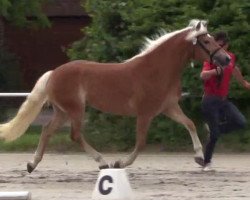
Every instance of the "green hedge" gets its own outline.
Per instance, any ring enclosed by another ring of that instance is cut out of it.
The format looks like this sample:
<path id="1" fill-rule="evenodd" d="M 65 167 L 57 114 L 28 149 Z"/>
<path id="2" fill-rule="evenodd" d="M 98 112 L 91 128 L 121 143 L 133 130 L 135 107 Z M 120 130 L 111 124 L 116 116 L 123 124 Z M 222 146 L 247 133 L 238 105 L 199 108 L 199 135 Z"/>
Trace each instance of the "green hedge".
<path id="1" fill-rule="evenodd" d="M 83 30 L 85 36 L 80 40 L 75 42 L 68 50 L 68 55 L 71 60 L 80 59 L 85 59 L 103 62 L 120 62 L 137 54 L 144 40 L 144 37 L 149 37 L 157 33 L 159 29 L 164 29 L 167 31 L 171 31 L 185 27 L 189 22 L 189 20 L 194 18 L 207 19 L 209 22 L 209 29 L 211 33 L 218 30 L 224 30 L 228 32 L 231 40 L 230 48 L 236 55 L 240 66 L 245 77 L 250 81 L 250 71 L 249 67 L 250 59 L 250 2 L 247 0 L 240 0 L 236 1 L 232 0 L 167 0 L 101 0 L 85 0 L 83 5 L 88 13 L 92 18 L 92 23 Z M 129 149 L 134 145 L 135 135 L 135 118 L 119 117 L 102 113 L 89 107 L 86 125 L 86 136 L 90 142 L 100 150 L 116 150 L 125 151 Z M 148 143 L 153 144 L 161 144 L 163 149 L 184 151 L 188 150 L 192 151 L 191 139 L 186 130 L 180 125 L 162 116 L 158 116 L 153 122 L 148 135 Z M 202 83 L 199 77 L 201 63 L 196 63 L 195 69 L 187 66 L 184 72 L 182 80 L 183 90 L 190 92 L 193 97 L 185 100 L 181 102 L 182 107 L 186 114 L 194 121 L 197 126 L 200 138 L 204 142 L 206 138 L 202 130 L 203 123 L 200 113 L 200 99 L 194 98 L 202 95 Z M 220 146 L 229 149 L 235 149 L 241 151 L 249 151 L 249 144 L 250 132 L 246 130 L 241 132 L 233 133 L 223 138 L 220 142 Z M 242 89 L 234 82 L 232 83 L 231 96 L 249 120 L 250 114 L 248 103 L 250 92 Z"/>
<path id="2" fill-rule="evenodd" d="M 68 55 L 70 59 L 85 59 L 103 62 L 120 62 L 137 54 L 144 40 L 144 37 L 149 37 L 155 34 L 162 28 L 167 31 L 171 31 L 185 27 L 189 22 L 189 20 L 194 18 L 205 19 L 209 20 L 209 31 L 212 32 L 219 30 L 223 30 L 227 31 L 230 37 L 230 48 L 236 55 L 241 69 L 246 78 L 250 81 L 250 70 L 249 66 L 250 60 L 250 2 L 247 0 L 213 0 L 209 1 L 205 0 L 173 0 L 169 1 L 163 0 L 119 0 L 115 1 L 111 0 L 87 0 L 83 6 L 92 18 L 92 23 L 87 27 L 83 29 L 85 36 L 82 40 L 76 41 L 68 51 Z M 117 142 L 120 150 L 125 150 L 131 146 L 134 142 L 134 119 L 126 118 L 121 118 L 104 114 L 89 108 L 89 126 L 87 123 L 88 136 L 93 144 L 99 137 L 103 138 L 103 145 L 99 144 L 100 148 L 111 145 Z M 173 146 L 173 149 L 190 147 L 191 140 L 185 129 L 174 122 L 167 120 L 162 115 L 154 120 L 149 132 L 149 143 L 161 143 L 165 146 Z M 194 68 L 186 66 L 182 79 L 183 90 L 190 92 L 192 96 L 202 96 L 202 83 L 199 77 L 201 63 L 196 63 Z M 189 98 L 182 102 L 182 108 L 189 117 L 194 120 L 198 128 L 200 136 L 203 140 L 206 136 L 202 135 L 202 119 L 200 115 L 200 100 L 195 98 Z M 250 92 L 243 89 L 233 80 L 230 96 L 236 99 L 236 101 L 243 109 L 248 119 L 250 115 L 248 104 Z M 235 143 L 242 142 L 248 143 L 249 133 L 243 130 L 244 134 L 237 135 L 231 137 L 241 137 L 237 139 L 234 138 Z"/>
<path id="3" fill-rule="evenodd" d="M 105 114 L 88 107 L 86 125 L 84 134 L 87 140 L 91 144 L 98 150 L 104 152 L 115 152 L 120 151 L 125 152 L 130 150 L 134 147 L 135 141 L 135 118 L 116 116 Z M 172 151 L 193 152 L 191 137 L 189 135 L 188 131 L 181 125 L 169 119 L 162 115 L 161 115 L 154 119 L 148 133 L 147 146 L 153 146 L 153 152 L 166 151 Z M 222 136 L 217 147 L 217 152 L 250 152 L 250 132 L 248 128 L 244 130 L 235 132 Z M 13 142 L 9 143 L 0 142 L 0 151 L 34 151 L 37 147 L 41 131 L 41 127 L 31 127 L 24 136 Z M 203 127 L 204 126 L 200 110 L 200 98 L 187 98 L 180 103 L 184 111 L 194 122 L 197 128 L 199 137 L 203 145 L 205 145 L 207 137 Z M 52 137 L 48 147 L 48 151 L 65 152 L 76 151 L 80 151 L 79 145 L 71 141 L 70 136 L 70 128 L 59 130 L 59 133 Z M 233 100 L 248 120 L 248 125 L 250 122 L 250 106 L 246 106 L 247 101 L 243 99 L 244 100 Z"/>

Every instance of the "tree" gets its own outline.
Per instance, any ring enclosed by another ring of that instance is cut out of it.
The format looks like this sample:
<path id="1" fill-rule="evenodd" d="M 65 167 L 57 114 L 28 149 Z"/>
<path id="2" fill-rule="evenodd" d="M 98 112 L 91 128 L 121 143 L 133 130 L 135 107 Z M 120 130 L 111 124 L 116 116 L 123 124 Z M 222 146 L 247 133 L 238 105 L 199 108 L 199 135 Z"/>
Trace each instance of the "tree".
<path id="1" fill-rule="evenodd" d="M 168 31 L 179 29 L 187 25 L 190 19 L 196 18 L 207 19 L 209 22 L 209 29 L 211 33 L 219 30 L 223 30 L 227 31 L 231 39 L 231 50 L 237 55 L 238 63 L 241 67 L 243 74 L 250 74 L 249 66 L 250 56 L 249 52 L 250 48 L 250 2 L 247 0 L 241 0 L 237 1 L 231 0 L 186 0 L 184 4 L 182 0 L 171 0 L 167 1 L 161 0 L 105 0 L 101 1 L 95 0 L 87 0 L 84 5 L 87 11 L 92 18 L 92 22 L 90 26 L 84 29 L 85 36 L 82 40 L 75 42 L 71 49 L 68 50 L 68 54 L 71 59 L 87 59 L 104 62 L 113 61 L 121 61 L 137 54 L 143 42 L 143 36 L 149 37 L 155 34 L 162 28 Z M 201 87 L 197 82 L 201 65 L 199 63 L 195 69 L 186 68 L 183 79 L 185 87 L 190 90 L 194 94 L 201 95 Z M 250 97 L 246 91 L 242 90 L 238 90 L 238 86 L 233 83 L 232 91 L 232 95 L 236 97 Z"/>
<path id="2" fill-rule="evenodd" d="M 209 20 L 209 24 L 212 31 L 223 30 L 227 32 L 230 38 L 230 50 L 236 54 L 237 60 L 237 64 L 240 66 L 241 70 L 247 79 L 250 80 L 250 70 L 249 68 L 250 56 L 249 52 L 250 48 L 250 2 L 247 0 L 241 0 L 237 1 L 229 0 L 214 0 L 212 1 L 201 0 L 197 1 L 199 9 L 200 9 L 205 13 Z M 233 82 L 231 90 L 230 95 L 235 98 L 249 98 L 250 96 L 249 92 L 245 90 L 240 89 L 241 86 Z"/>
<path id="3" fill-rule="evenodd" d="M 0 44 L 3 45 L 4 31 L 4 26 L 3 19 L 5 19 L 11 23 L 19 27 L 41 26 L 44 27 L 49 26 L 49 21 L 45 14 L 43 13 L 41 8 L 42 8 L 43 3 L 47 0 L 34 0 L 30 1 L 22 0 L 0 0 Z"/>
<path id="4" fill-rule="evenodd" d="M 84 29 L 85 37 L 81 40 L 75 43 L 68 53 L 71 59 L 76 59 L 81 58 L 102 61 L 104 62 L 109 61 L 121 61 L 135 55 L 139 50 L 143 42 L 144 36 L 150 37 L 155 34 L 157 34 L 158 29 L 166 29 L 168 32 L 187 25 L 189 19 L 184 17 L 187 9 L 189 10 L 190 16 L 201 16 L 202 13 L 195 9 L 189 9 L 191 7 L 188 3 L 184 4 L 182 0 L 161 1 L 157 0 L 132 0 L 128 1 L 122 0 L 115 1 L 109 0 L 97 1 L 99 0 L 88 0 L 84 6 L 89 14 L 92 18 L 92 22 L 90 26 Z"/>
<path id="5" fill-rule="evenodd" d="M 49 24 L 48 18 L 46 16 L 42 11 L 42 5 L 47 1 L 45 0 L 34 0 L 30 1 L 22 0 L 0 0 L 0 15 L 4 17 L 7 20 L 18 26 L 28 26 L 32 24 L 38 24 L 42 26 L 48 26 Z M 29 17 L 33 17 L 33 21 L 28 19 Z"/>

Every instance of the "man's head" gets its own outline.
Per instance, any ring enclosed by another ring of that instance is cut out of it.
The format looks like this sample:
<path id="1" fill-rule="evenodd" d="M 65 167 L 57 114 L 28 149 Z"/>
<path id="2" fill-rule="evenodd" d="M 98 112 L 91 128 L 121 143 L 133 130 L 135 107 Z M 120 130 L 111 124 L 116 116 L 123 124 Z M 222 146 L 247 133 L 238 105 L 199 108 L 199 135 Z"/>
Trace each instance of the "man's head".
<path id="1" fill-rule="evenodd" d="M 214 35 L 214 38 L 216 42 L 217 42 L 219 46 L 224 47 L 222 48 L 226 49 L 228 48 L 228 44 L 229 40 L 228 35 L 226 32 L 222 31 L 218 32 L 217 31 Z"/>

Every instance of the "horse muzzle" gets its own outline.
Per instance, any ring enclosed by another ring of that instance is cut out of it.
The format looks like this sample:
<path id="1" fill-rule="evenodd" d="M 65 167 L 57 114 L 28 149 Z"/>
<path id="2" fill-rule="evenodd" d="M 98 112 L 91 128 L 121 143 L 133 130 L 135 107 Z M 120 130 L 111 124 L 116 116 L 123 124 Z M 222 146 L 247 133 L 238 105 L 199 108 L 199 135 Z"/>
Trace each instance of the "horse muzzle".
<path id="1" fill-rule="evenodd" d="M 219 55 L 214 55 L 212 59 L 212 62 L 216 65 L 218 65 L 222 67 L 227 67 L 229 64 L 231 60 L 230 56 L 229 55 L 223 56 L 222 56 L 218 54 Z"/>

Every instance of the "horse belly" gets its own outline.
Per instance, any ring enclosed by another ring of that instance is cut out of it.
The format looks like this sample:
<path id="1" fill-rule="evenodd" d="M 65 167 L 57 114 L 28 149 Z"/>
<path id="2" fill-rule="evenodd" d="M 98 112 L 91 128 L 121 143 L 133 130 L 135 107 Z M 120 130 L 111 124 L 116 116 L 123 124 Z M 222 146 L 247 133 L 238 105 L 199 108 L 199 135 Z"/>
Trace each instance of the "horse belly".
<path id="1" fill-rule="evenodd" d="M 88 83 L 88 85 L 86 93 L 86 99 L 88 104 L 93 107 L 101 111 L 111 113 L 122 115 L 133 115 L 134 111 L 133 112 L 133 108 L 130 103 L 130 98 L 132 95 L 132 88 L 128 81 L 126 80 L 122 80 L 122 78 L 118 79 L 113 79 L 109 77 L 105 77 L 105 79 L 94 79 L 92 78 Z M 128 83 L 126 84 L 121 84 L 123 83 Z"/>
<path id="2" fill-rule="evenodd" d="M 101 91 L 98 95 L 88 96 L 87 99 L 88 105 L 97 109 L 103 112 L 116 114 L 121 115 L 126 115 L 130 116 L 135 114 L 133 107 L 130 105 L 129 100 L 128 98 L 121 98 L 114 94 L 112 95 L 102 94 L 102 92 Z"/>
<path id="3" fill-rule="evenodd" d="M 112 68 L 106 67 L 102 67 L 95 70 L 91 68 L 84 73 L 82 80 L 83 89 L 85 90 L 87 103 L 91 106 L 101 111 L 111 113 L 123 115 L 133 115 L 134 111 L 133 112 L 133 107 L 130 106 L 129 100 L 133 93 L 133 83 L 130 73 L 126 70 L 118 67 Z"/>

